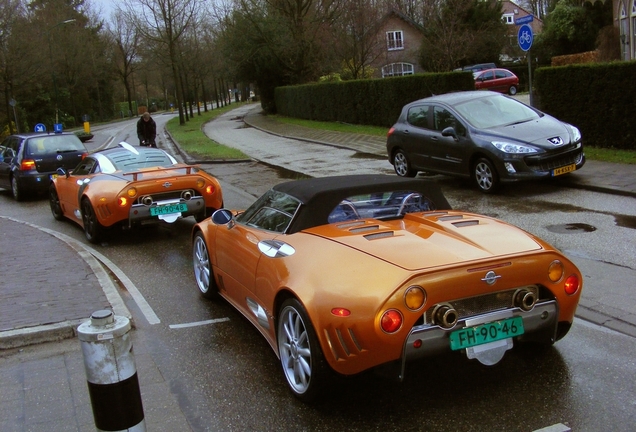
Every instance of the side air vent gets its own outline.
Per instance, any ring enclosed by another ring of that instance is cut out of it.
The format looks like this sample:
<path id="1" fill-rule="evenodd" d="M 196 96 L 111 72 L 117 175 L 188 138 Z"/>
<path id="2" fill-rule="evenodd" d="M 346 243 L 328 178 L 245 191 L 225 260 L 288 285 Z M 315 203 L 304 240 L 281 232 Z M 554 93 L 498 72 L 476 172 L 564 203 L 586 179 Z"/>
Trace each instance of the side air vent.
<path id="1" fill-rule="evenodd" d="M 380 232 L 372 234 L 364 235 L 365 239 L 370 240 L 375 240 L 394 236 L 394 232 L 392 231 L 387 231 L 383 232 Z"/>
<path id="2" fill-rule="evenodd" d="M 368 232 L 372 231 L 376 231 L 379 229 L 379 225 L 368 225 L 363 227 L 355 228 L 351 229 L 350 232 L 355 234 L 359 234 Z"/>
<path id="3" fill-rule="evenodd" d="M 438 221 L 444 221 L 444 222 L 448 221 L 459 220 L 463 219 L 463 215 L 446 215 L 448 216 L 443 216 L 438 218 Z"/>
<path id="4" fill-rule="evenodd" d="M 451 223 L 456 227 L 459 228 L 468 226 L 479 225 L 479 221 L 477 220 L 467 220 L 465 221 L 455 222 Z"/>

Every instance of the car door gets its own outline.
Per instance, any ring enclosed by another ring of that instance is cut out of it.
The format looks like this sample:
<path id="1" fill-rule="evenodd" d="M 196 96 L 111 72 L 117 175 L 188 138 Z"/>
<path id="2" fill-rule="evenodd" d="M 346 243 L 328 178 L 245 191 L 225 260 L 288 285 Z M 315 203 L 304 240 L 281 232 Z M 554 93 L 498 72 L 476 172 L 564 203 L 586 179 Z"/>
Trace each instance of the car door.
<path id="1" fill-rule="evenodd" d="M 58 197 L 64 213 L 69 217 L 79 219 L 79 209 L 80 207 L 79 198 L 83 190 L 88 184 L 90 180 L 99 166 L 97 161 L 91 157 L 86 157 L 79 165 L 72 170 L 68 176 L 58 176 L 56 183 Z"/>
<path id="2" fill-rule="evenodd" d="M 476 82 L 476 89 L 491 89 L 494 84 L 494 70 L 488 70 L 478 75 Z"/>
<path id="3" fill-rule="evenodd" d="M 409 108 L 407 113 L 406 124 L 403 125 L 402 131 L 402 143 L 407 156 L 413 168 L 424 170 L 431 167 L 431 156 L 433 151 L 432 147 L 434 143 L 432 137 L 433 133 L 430 126 L 430 117 L 431 110 L 429 104 L 419 104 Z"/>
<path id="4" fill-rule="evenodd" d="M 456 174 L 460 174 L 465 173 L 465 166 L 469 157 L 470 145 L 470 141 L 467 135 L 467 129 L 457 116 L 446 107 L 439 105 L 435 105 L 432 110 L 434 129 L 432 139 L 434 143 L 432 161 L 437 171 Z M 453 129 L 457 137 L 451 136 L 443 136 L 442 132 L 449 127 Z"/>

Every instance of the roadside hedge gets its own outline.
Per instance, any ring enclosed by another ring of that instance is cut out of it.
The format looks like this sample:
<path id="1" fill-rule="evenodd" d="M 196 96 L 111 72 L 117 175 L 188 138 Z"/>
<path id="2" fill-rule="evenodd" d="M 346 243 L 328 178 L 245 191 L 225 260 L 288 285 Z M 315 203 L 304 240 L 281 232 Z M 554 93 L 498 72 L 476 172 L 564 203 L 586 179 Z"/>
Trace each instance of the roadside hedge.
<path id="1" fill-rule="evenodd" d="M 277 87 L 274 93 L 277 114 L 310 120 L 372 125 L 390 128 L 395 123 L 404 105 L 413 101 L 433 95 L 454 91 L 475 89 L 472 74 L 468 72 L 451 72 L 438 74 L 423 74 L 390 78 L 319 83 L 293 86 Z"/>
<path id="2" fill-rule="evenodd" d="M 559 119 L 577 126 L 582 133 L 584 145 L 625 150 L 636 150 L 636 112 L 634 105 L 636 98 L 636 87 L 633 83 L 636 72 L 636 61 L 606 63 L 582 64 L 555 67 L 546 67 L 537 69 L 534 84 L 536 93 L 535 104 L 540 109 Z"/>

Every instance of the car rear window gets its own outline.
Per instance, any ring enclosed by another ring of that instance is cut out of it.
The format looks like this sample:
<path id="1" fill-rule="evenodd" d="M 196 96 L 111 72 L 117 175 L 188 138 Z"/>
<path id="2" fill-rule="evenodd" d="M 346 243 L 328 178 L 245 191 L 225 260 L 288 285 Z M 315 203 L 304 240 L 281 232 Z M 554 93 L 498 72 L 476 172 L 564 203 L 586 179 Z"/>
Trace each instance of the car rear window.
<path id="1" fill-rule="evenodd" d="M 86 152 L 86 148 L 78 137 L 74 135 L 52 135 L 48 136 L 29 138 L 27 142 L 27 155 L 42 155 L 71 152 Z"/>
<path id="2" fill-rule="evenodd" d="M 331 223 L 355 220 L 366 218 L 372 218 L 379 219 L 400 217 L 407 213 L 430 211 L 435 210 L 435 207 L 431 200 L 414 191 L 400 190 L 402 191 L 384 192 L 372 194 L 357 195 L 344 200 L 331 212 L 328 218 L 328 222 Z"/>
<path id="3" fill-rule="evenodd" d="M 162 167 L 168 167 L 173 165 L 174 163 L 166 153 L 161 151 L 151 152 L 142 152 L 138 154 L 123 149 L 120 152 L 109 154 L 108 158 L 111 160 L 117 170 L 130 171 L 143 168 Z"/>

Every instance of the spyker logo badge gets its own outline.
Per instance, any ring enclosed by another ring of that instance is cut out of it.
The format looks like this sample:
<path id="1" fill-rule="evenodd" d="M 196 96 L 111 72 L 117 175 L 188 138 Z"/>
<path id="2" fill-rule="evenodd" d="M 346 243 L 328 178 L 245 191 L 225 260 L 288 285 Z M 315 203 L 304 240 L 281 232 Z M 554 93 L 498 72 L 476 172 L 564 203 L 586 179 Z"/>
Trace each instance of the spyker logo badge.
<path id="1" fill-rule="evenodd" d="M 62 155 L 57 155 L 56 158 L 59 162 L 60 161 L 63 159 Z"/>
<path id="2" fill-rule="evenodd" d="M 496 281 L 497 279 L 501 278 L 501 276 L 496 274 L 494 271 L 488 271 L 485 276 L 485 277 L 481 279 L 481 280 L 485 282 L 489 285 L 493 285 Z"/>
<path id="3" fill-rule="evenodd" d="M 563 141 L 561 137 L 557 136 L 558 137 L 553 137 L 548 139 L 549 142 L 555 146 L 558 146 L 563 145 L 564 142 Z"/>
<path id="4" fill-rule="evenodd" d="M 168 182 L 164 182 L 162 186 L 166 188 L 168 188 L 172 186 L 172 183 Z"/>

